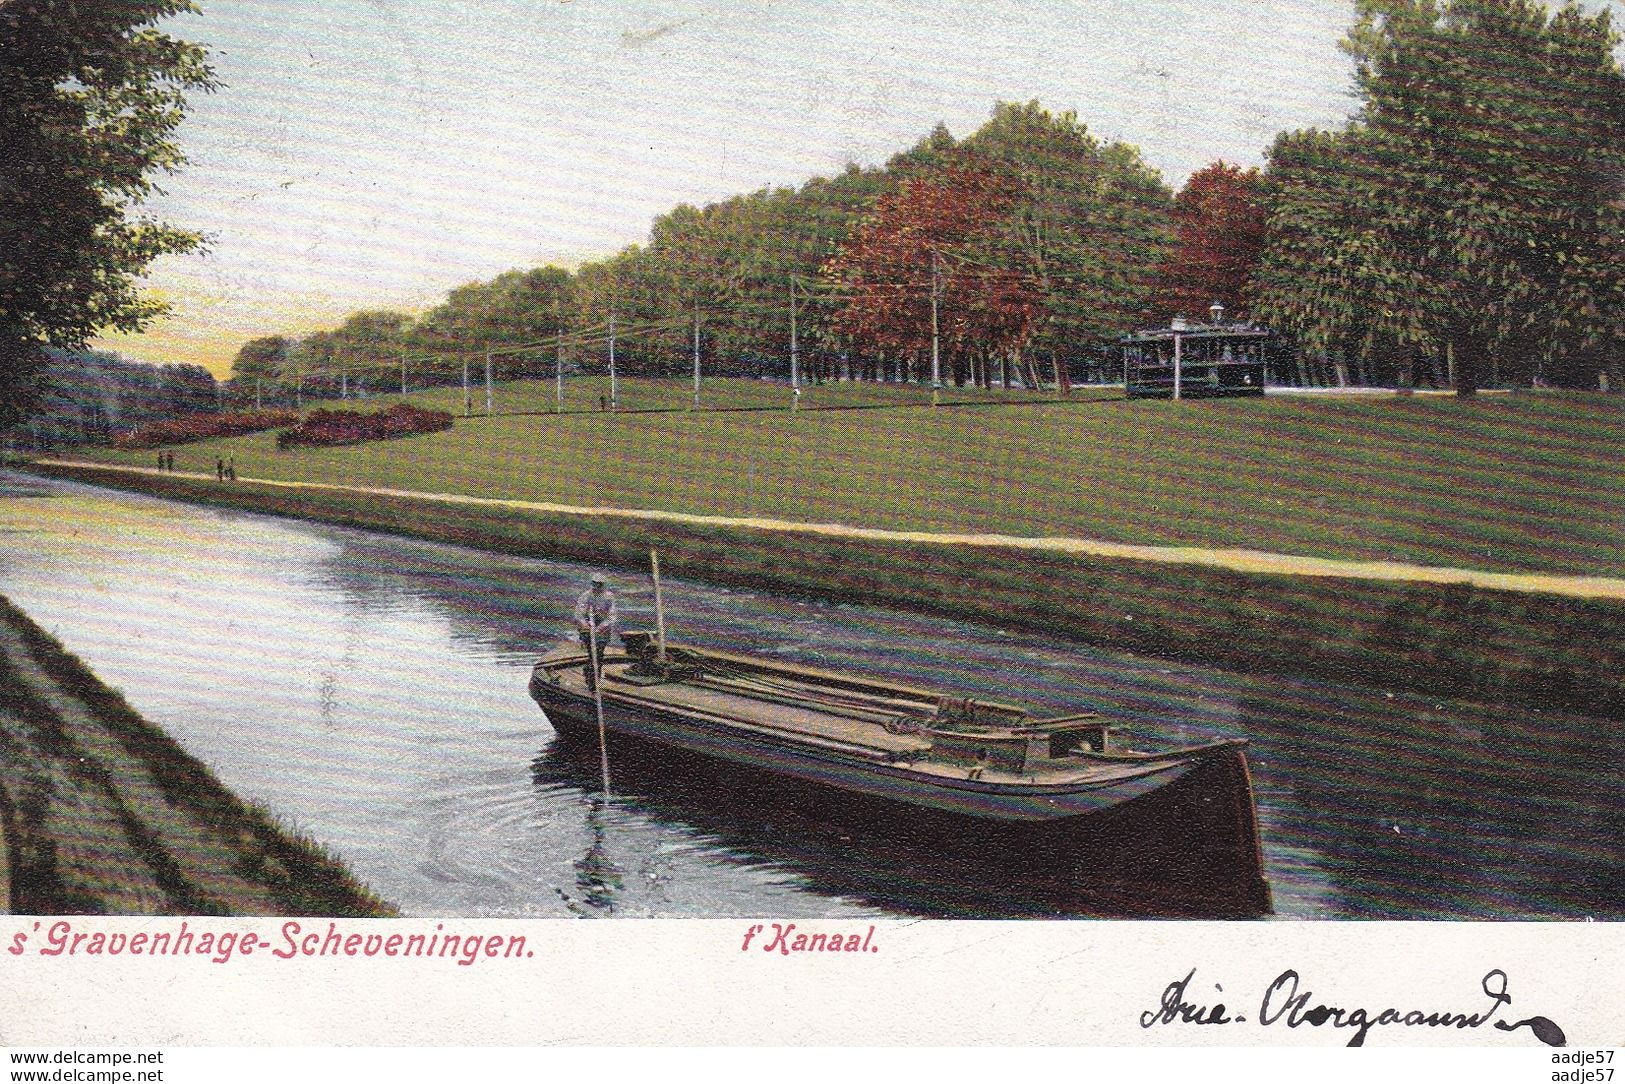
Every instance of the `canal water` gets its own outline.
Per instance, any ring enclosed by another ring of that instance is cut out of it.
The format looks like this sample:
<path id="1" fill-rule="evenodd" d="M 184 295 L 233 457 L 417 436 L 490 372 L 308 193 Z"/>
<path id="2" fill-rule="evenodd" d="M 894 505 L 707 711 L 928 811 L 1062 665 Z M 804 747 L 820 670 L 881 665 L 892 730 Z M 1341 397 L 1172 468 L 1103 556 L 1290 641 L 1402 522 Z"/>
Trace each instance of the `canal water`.
<path id="1" fill-rule="evenodd" d="M 315 837 L 406 914 L 433 916 L 1010 916 L 1034 912 L 997 885 L 948 886 L 912 876 L 908 862 L 859 829 L 737 807 L 720 781 L 695 787 L 628 764 L 607 801 L 598 794 L 598 763 L 563 750 L 525 690 L 533 659 L 561 640 L 588 569 L 0 474 L 0 589 L 245 798 L 262 801 L 287 824 Z M 1199 740 L 1218 735 L 1248 738 L 1265 858 L 1279 916 L 1302 918 L 1625 918 L 1621 873 L 1625 747 L 1617 724 L 1572 715 L 1428 698 L 1378 688 L 1245 676 L 866 607 L 815 603 L 680 581 L 665 583 L 665 612 L 673 639 L 907 680 L 1039 707 L 1110 712 L 1137 734 Z M 645 577 L 615 573 L 626 626 L 652 625 L 652 593 Z"/>

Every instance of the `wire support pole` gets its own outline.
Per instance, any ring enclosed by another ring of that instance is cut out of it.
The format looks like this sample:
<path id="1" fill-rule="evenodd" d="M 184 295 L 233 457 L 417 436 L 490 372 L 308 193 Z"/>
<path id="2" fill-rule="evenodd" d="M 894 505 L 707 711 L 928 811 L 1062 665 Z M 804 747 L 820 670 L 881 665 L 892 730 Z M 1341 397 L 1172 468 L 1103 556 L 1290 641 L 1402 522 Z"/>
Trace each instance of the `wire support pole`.
<path id="1" fill-rule="evenodd" d="M 463 415 L 466 419 L 472 416 L 472 394 L 470 383 L 469 361 L 466 355 L 462 360 L 462 386 L 464 410 Z"/>
<path id="2" fill-rule="evenodd" d="M 694 304 L 693 327 L 693 391 L 692 410 L 699 411 L 701 404 L 701 373 L 700 330 L 699 304 L 697 298 Z"/>
<path id="3" fill-rule="evenodd" d="M 485 416 L 490 417 L 493 412 L 493 357 L 491 352 L 487 351 L 485 355 Z"/>
<path id="4" fill-rule="evenodd" d="M 799 409 L 799 400 L 801 392 L 800 385 L 796 311 L 795 279 L 792 274 L 790 281 L 790 372 L 792 391 L 792 400 L 791 407 L 793 411 Z"/>
<path id="5" fill-rule="evenodd" d="M 1173 354 L 1173 381 L 1172 398 L 1176 401 L 1181 400 L 1182 376 L 1181 372 L 1182 366 L 1182 336 L 1176 332 L 1173 336 L 1174 349 Z"/>
<path id="6" fill-rule="evenodd" d="M 562 331 L 557 335 L 556 350 L 555 383 L 555 414 L 562 414 L 563 396 L 564 339 Z"/>
<path id="7" fill-rule="evenodd" d="M 938 257 L 937 251 L 932 249 L 931 305 L 932 325 L 932 407 L 937 407 L 940 403 L 940 392 L 942 387 L 940 367 L 939 302 Z"/>
<path id="8" fill-rule="evenodd" d="M 609 407 L 612 413 L 618 409 L 618 381 L 616 363 L 616 316 L 613 311 L 610 318 L 608 343 L 609 351 L 609 368 L 610 384 Z"/>

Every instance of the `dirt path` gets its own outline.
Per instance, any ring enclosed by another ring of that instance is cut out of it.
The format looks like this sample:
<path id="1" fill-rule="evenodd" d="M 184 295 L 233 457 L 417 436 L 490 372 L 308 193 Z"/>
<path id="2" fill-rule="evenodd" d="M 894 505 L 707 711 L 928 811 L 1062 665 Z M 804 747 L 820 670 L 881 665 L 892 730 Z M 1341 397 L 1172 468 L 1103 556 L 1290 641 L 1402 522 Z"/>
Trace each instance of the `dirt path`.
<path id="1" fill-rule="evenodd" d="M 1058 536 L 1037 537 L 996 534 L 907 531 L 757 517 L 737 517 L 643 509 L 594 507 L 386 488 L 243 477 L 239 482 L 280 488 L 382 496 L 463 505 L 535 511 L 547 513 L 648 520 L 700 526 L 803 533 L 850 539 L 1007 548 L 1175 564 L 1192 564 L 1250 573 L 1467 585 L 1502 591 L 1552 594 L 1589 599 L 1625 600 L 1625 578 L 1538 573 L 1507 573 L 1386 561 L 1348 561 L 1234 548 L 1137 545 Z M 146 476 L 214 480 L 203 472 L 161 472 L 156 469 L 76 460 L 41 459 L 39 464 L 115 471 Z"/>

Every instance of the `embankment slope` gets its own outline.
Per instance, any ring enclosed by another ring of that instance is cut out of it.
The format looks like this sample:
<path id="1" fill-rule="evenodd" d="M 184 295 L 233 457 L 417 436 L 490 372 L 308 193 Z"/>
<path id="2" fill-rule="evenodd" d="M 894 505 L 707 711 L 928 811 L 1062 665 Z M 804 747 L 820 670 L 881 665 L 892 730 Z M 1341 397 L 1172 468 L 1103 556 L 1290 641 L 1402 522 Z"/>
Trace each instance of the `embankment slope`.
<path id="1" fill-rule="evenodd" d="M 284 831 L 262 809 L 243 803 L 165 733 L 146 720 L 9 602 L 0 598 L 0 810 L 0 900 L 11 912 L 42 914 L 299 914 L 385 916 L 394 912 L 317 845 Z"/>

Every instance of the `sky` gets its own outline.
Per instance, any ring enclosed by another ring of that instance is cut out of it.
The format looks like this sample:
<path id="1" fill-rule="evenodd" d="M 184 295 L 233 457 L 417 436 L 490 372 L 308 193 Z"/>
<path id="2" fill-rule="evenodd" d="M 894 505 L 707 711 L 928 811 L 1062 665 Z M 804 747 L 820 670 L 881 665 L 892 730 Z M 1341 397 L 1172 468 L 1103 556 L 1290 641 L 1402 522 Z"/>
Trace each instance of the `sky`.
<path id="1" fill-rule="evenodd" d="M 222 89 L 196 98 L 178 137 L 191 162 L 148 207 L 160 217 L 208 235 L 207 253 L 160 259 L 148 275 L 149 289 L 174 309 L 140 335 L 109 336 L 98 344 L 138 361 L 202 363 L 222 377 L 246 339 L 332 327 L 358 308 L 428 309 L 459 284 L 550 262 L 569 267 L 646 239 L 652 219 L 681 202 L 701 205 L 767 186 L 791 186 L 855 163 L 876 166 L 944 122 L 957 137 L 975 130 L 999 101 L 1037 100 L 1053 111 L 1073 110 L 1096 136 L 1133 143 L 1173 188 L 1215 158 L 1255 166 L 1278 131 L 1341 124 L 1354 109 L 1351 65 L 1336 47 L 1353 14 L 1351 0 L 492 0 L 458 3 L 441 0 L 202 0 L 204 14 L 172 20 L 167 30 L 210 47 Z"/>

